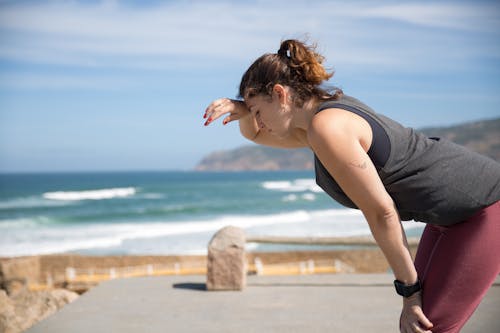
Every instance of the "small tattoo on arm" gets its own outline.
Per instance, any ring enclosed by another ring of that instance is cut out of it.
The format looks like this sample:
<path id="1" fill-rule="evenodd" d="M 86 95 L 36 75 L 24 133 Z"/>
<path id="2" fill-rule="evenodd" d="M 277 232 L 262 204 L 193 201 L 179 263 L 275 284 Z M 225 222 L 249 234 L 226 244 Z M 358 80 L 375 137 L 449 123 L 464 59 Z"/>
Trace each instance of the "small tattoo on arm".
<path id="1" fill-rule="evenodd" d="M 366 169 L 367 168 L 367 164 L 365 160 L 364 162 L 360 163 L 349 162 L 349 165 L 362 169 Z"/>

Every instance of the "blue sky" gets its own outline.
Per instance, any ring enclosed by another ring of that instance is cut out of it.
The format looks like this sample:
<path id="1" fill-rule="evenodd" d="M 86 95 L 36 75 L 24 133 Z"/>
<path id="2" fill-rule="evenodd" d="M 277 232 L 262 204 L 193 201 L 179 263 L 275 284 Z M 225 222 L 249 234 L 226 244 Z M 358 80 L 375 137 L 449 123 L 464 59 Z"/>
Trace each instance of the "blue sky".
<path id="1" fill-rule="evenodd" d="M 261 53 L 276 52 L 282 39 L 309 37 L 326 57 L 326 66 L 336 71 L 331 83 L 372 106 L 375 110 L 412 127 L 443 126 L 500 116 L 500 7 L 496 1 L 256 1 L 0 1 L 0 172 L 52 171 L 149 170 L 191 169 L 205 155 L 216 150 L 230 149 L 248 143 L 240 136 L 237 124 L 204 127 L 202 116 L 206 106 L 216 97 L 235 97 L 242 73 Z"/>

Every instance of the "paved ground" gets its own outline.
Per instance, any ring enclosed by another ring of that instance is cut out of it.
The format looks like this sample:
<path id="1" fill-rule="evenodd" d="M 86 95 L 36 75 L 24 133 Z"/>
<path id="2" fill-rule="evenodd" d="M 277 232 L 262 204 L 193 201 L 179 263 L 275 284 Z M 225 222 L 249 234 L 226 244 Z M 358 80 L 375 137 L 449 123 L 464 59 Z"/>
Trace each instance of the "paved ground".
<path id="1" fill-rule="evenodd" d="M 122 279 L 104 282 L 55 314 L 31 328 L 28 333 L 48 332 L 52 333 L 115 332 L 125 333 L 132 332 L 305 332 L 398 332 L 397 324 L 401 307 L 401 299 L 394 294 L 391 275 L 381 274 L 348 275 L 259 276 L 251 276 L 248 280 L 248 286 L 243 292 L 205 292 L 205 276 L 175 276 Z M 476 333 L 500 332 L 500 278 L 492 288 L 462 333 Z"/>

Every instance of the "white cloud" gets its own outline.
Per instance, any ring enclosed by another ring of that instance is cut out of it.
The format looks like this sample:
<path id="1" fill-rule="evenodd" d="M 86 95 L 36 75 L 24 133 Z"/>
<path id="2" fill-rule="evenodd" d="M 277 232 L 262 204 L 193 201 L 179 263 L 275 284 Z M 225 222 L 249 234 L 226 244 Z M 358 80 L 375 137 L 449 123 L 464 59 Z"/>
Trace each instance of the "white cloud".
<path id="1" fill-rule="evenodd" d="M 79 89 L 94 90 L 119 90 L 126 87 L 130 88 L 137 87 L 138 83 L 126 78 L 118 78 L 114 76 L 95 75 L 77 76 L 69 74 L 42 74 L 20 73 L 0 73 L 0 87 L 5 88 L 12 88 L 37 89 L 41 87 L 45 89 L 54 90 Z"/>
<path id="2" fill-rule="evenodd" d="M 363 16 L 374 18 L 392 19 L 414 24 L 431 27 L 458 29 L 465 31 L 485 31 L 498 32 L 500 28 L 500 6 L 497 4 L 483 5 L 485 4 L 454 4 L 450 3 L 446 4 L 432 3 L 423 4 L 421 3 L 399 3 L 394 5 L 384 5 L 377 7 L 368 8 L 362 11 Z"/>
<path id="3" fill-rule="evenodd" d="M 229 61 L 247 63 L 264 52 L 276 51 L 280 39 L 308 33 L 323 44 L 328 59 L 332 58 L 336 65 L 392 68 L 421 68 L 449 66 L 463 67 L 462 60 L 477 56 L 482 47 L 488 47 L 489 56 L 500 58 L 500 47 L 486 43 L 469 48 L 463 47 L 459 31 L 474 33 L 480 31 L 498 35 L 500 28 L 498 6 L 481 4 L 425 3 L 364 2 L 280 1 L 271 3 L 260 1 L 236 3 L 228 1 L 207 2 L 203 1 L 170 2 L 166 4 L 137 7 L 127 7 L 116 1 L 105 1 L 96 5 L 83 4 L 75 1 L 59 1 L 55 2 L 0 6 L 0 58 L 32 63 L 92 67 L 110 67 L 168 69 L 183 66 L 212 66 Z M 449 29 L 461 29 L 450 36 Z M 391 22 L 399 22 L 397 26 L 385 24 Z M 434 27 L 432 35 L 426 27 Z"/>

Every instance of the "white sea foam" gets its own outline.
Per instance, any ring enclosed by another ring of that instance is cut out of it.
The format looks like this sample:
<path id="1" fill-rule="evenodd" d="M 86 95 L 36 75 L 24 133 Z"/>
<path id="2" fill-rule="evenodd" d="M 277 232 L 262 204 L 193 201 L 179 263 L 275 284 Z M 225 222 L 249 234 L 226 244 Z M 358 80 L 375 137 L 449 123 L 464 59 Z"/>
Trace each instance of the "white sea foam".
<path id="1" fill-rule="evenodd" d="M 107 248 L 120 245 L 122 241 L 119 237 L 96 237 L 91 239 L 73 239 L 63 238 L 59 240 L 42 240 L 35 243 L 27 241 L 22 242 L 18 242 L 7 247 L 3 244 L 0 244 L 0 255 L 5 256 L 18 256 L 29 255 L 62 253 L 64 252 L 84 249 Z"/>
<path id="2" fill-rule="evenodd" d="M 201 246 L 205 247 L 213 233 L 225 226 L 232 225 L 247 229 L 265 229 L 270 226 L 274 228 L 283 225 L 311 222 L 311 214 L 300 210 L 282 214 L 240 216 L 223 216 L 216 219 L 197 221 L 133 223 L 94 224 L 76 225 L 32 225 L 32 228 L 26 229 L 25 225 L 10 223 L 8 230 L 10 234 L 0 233 L 0 256 L 13 256 L 56 253 L 88 249 L 116 247 L 122 245 L 125 241 L 129 241 L 174 236 L 176 241 L 182 242 L 182 238 L 195 236 L 201 240 Z"/>
<path id="3" fill-rule="evenodd" d="M 314 194 L 310 193 L 306 193 L 301 196 L 301 198 L 304 200 L 309 201 L 313 201 L 317 198 L 316 197 Z"/>
<path id="4" fill-rule="evenodd" d="M 17 209 L 21 208 L 22 209 L 28 208 L 49 207 L 55 207 L 64 206 L 72 204 L 71 202 L 57 201 L 50 200 L 45 198 L 30 196 L 32 197 L 23 197 L 15 198 L 3 201 L 0 201 L 0 210 Z"/>
<path id="5" fill-rule="evenodd" d="M 268 190 L 280 191 L 285 192 L 302 192 L 309 191 L 313 192 L 318 193 L 322 192 L 322 189 L 316 184 L 314 179 L 297 179 L 292 181 L 266 181 L 261 184 L 262 187 Z"/>
<path id="6" fill-rule="evenodd" d="M 363 215 L 361 211 L 356 209 L 342 208 L 344 209 L 333 209 L 323 210 L 311 211 L 311 216 L 315 219 L 321 219 L 336 218 L 348 216 L 363 217 Z"/>
<path id="7" fill-rule="evenodd" d="M 262 183 L 262 187 L 266 189 L 273 190 L 282 190 L 290 188 L 292 186 L 292 182 L 290 181 L 267 181 Z"/>
<path id="8" fill-rule="evenodd" d="M 309 211 L 300 210 L 279 214 L 242 216 L 244 215 L 222 216 L 214 219 L 198 221 L 121 223 L 73 225 L 35 225 L 26 228 L 27 224 L 19 225 L 11 224 L 6 233 L 0 233 L 0 256 L 14 256 L 59 253 L 70 251 L 80 251 L 96 249 L 113 249 L 127 253 L 193 253 L 205 248 L 213 234 L 224 226 L 231 225 L 245 229 L 248 235 L 307 236 L 345 236 L 366 235 L 370 234 L 370 230 L 360 211 L 348 209 L 329 209 L 331 210 Z M 404 223 L 405 229 L 422 227 L 418 223 Z"/>
<path id="9" fill-rule="evenodd" d="M 291 194 L 287 195 L 284 197 L 282 199 L 283 202 L 295 202 L 299 200 L 300 199 L 308 201 L 314 201 L 316 200 L 316 196 L 312 193 L 305 193 L 300 196 L 299 196 L 295 194 Z"/>
<path id="10" fill-rule="evenodd" d="M 295 194 L 290 194 L 282 198 L 282 201 L 285 202 L 294 202 L 298 200 L 298 196 Z"/>
<path id="11" fill-rule="evenodd" d="M 40 224 L 49 223 L 50 223 L 50 219 L 44 216 L 35 216 L 37 217 L 28 218 L 6 219 L 0 220 L 0 230 L 1 228 L 3 233 L 7 229 L 17 229 L 15 228 L 21 229 L 39 226 Z"/>
<path id="12" fill-rule="evenodd" d="M 89 200 L 97 200 L 117 198 L 122 198 L 134 195 L 136 193 L 136 189 L 132 187 L 125 188 L 115 188 L 94 190 L 78 191 L 66 191 L 48 192 L 43 194 L 44 198 L 52 200 L 70 201 Z"/>

